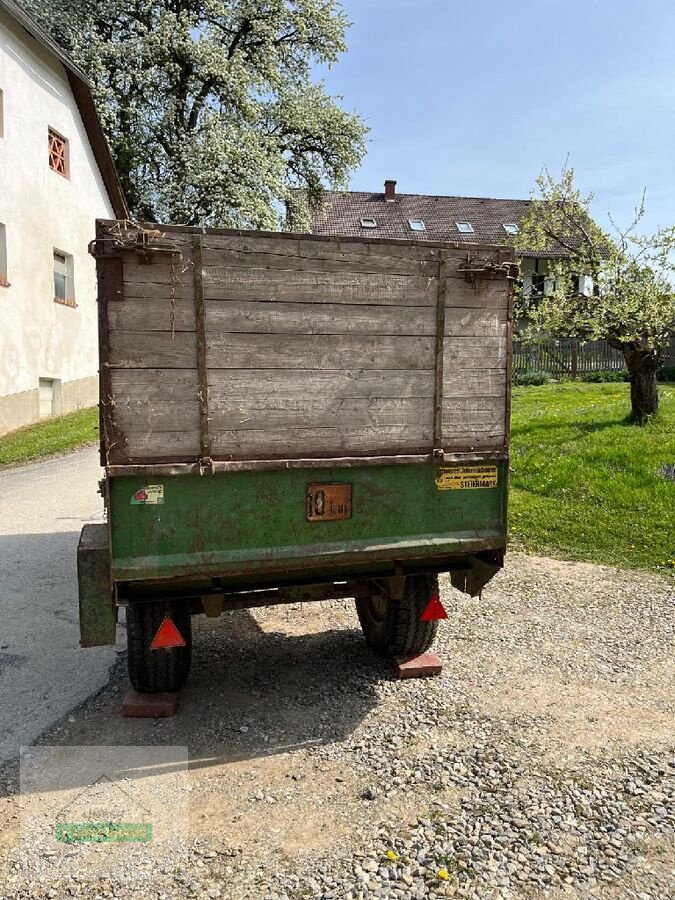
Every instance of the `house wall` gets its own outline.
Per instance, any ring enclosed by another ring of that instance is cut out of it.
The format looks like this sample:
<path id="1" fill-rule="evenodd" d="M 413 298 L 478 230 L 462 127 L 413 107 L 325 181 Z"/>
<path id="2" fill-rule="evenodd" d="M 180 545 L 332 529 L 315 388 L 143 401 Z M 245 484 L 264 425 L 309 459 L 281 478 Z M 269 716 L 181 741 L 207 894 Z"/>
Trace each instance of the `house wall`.
<path id="1" fill-rule="evenodd" d="M 0 434 L 37 420 L 40 416 L 40 379 L 55 380 L 54 413 L 67 412 L 97 403 L 97 378 L 98 362 L 95 264 L 87 249 L 94 235 L 96 217 L 113 218 L 113 213 L 63 66 L 0 10 L 0 89 L 3 95 L 3 127 L 0 139 L 0 223 L 5 223 L 8 286 L 0 286 Z M 75 308 L 54 303 L 53 254 L 55 249 L 72 256 Z M 69 178 L 64 178 L 48 165 L 48 131 L 51 127 L 69 140 Z"/>

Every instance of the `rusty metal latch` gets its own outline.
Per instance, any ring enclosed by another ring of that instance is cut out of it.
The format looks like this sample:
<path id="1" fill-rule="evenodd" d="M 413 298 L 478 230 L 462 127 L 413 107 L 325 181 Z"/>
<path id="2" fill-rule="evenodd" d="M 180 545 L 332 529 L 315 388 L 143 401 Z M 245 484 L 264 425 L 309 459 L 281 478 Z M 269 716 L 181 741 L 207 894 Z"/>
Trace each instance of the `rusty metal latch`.
<path id="1" fill-rule="evenodd" d="M 121 252 L 136 252 L 140 262 L 146 264 L 151 262 L 154 253 L 174 255 L 180 254 L 180 249 L 178 245 L 166 239 L 166 235 L 157 229 L 147 229 L 130 222 L 118 223 L 115 231 L 111 230 L 105 238 L 91 241 L 88 246 L 88 253 L 96 258 L 107 255 L 115 255 Z"/>
<path id="2" fill-rule="evenodd" d="M 473 259 L 468 255 L 466 262 L 461 263 L 458 267 L 458 272 L 465 275 L 466 280 L 471 283 L 475 282 L 478 278 L 495 278 L 504 277 L 508 280 L 515 281 L 519 278 L 520 272 L 520 268 L 518 264 L 509 261 L 499 262 L 495 262 L 491 260 L 484 260 L 479 258 Z"/>
<path id="3" fill-rule="evenodd" d="M 213 459 L 209 457 L 202 457 L 199 461 L 199 471 L 200 475 L 210 474 L 211 476 L 215 472 Z"/>

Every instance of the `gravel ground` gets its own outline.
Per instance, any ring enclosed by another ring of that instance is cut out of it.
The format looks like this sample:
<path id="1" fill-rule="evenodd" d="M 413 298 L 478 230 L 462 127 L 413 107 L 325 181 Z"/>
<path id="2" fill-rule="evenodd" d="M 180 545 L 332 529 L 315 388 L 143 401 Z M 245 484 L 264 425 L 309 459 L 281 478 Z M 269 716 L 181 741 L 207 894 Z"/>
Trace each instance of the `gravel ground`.
<path id="1" fill-rule="evenodd" d="M 126 684 L 122 664 L 109 686 L 41 740 L 46 745 L 188 745 L 190 754 L 190 813 L 184 852 L 161 862 L 142 847 L 128 863 L 129 882 L 62 878 L 50 855 L 36 862 L 16 852 L 19 816 L 14 769 L 3 772 L 8 794 L 0 801 L 2 897 L 274 898 L 315 898 L 536 897 L 675 898 L 675 593 L 672 584 L 643 574 L 511 554 L 505 571 L 474 601 L 443 585 L 442 594 L 451 618 L 442 625 L 436 647 L 444 661 L 444 673 L 436 679 L 398 682 L 363 643 L 352 604 L 346 601 L 234 613 L 196 628 L 194 669 L 176 718 L 155 721 L 120 719 L 119 703 Z"/>

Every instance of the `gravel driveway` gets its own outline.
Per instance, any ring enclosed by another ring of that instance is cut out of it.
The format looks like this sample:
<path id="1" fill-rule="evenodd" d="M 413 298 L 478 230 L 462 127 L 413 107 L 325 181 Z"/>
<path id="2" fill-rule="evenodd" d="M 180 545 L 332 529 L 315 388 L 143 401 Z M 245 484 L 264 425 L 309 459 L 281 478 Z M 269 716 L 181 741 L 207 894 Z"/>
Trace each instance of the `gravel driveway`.
<path id="1" fill-rule="evenodd" d="M 9 897 L 278 898 L 570 897 L 675 898 L 675 595 L 672 584 L 641 574 L 512 554 L 506 571 L 485 590 L 481 601 L 469 599 L 443 584 L 443 597 L 449 611 L 437 647 L 446 664 L 441 678 L 397 683 L 363 643 L 351 602 L 338 602 L 232 613 L 215 622 L 195 620 L 195 664 L 176 718 L 156 721 L 120 719 L 118 706 L 127 682 L 121 670 L 103 692 L 42 739 L 45 744 L 187 744 L 190 752 L 190 845 L 172 866 L 136 867 L 128 884 L 63 882 L 45 860 L 45 881 L 31 887 L 17 858 L 18 808 L 13 794 L 0 801 L 4 896 Z"/>

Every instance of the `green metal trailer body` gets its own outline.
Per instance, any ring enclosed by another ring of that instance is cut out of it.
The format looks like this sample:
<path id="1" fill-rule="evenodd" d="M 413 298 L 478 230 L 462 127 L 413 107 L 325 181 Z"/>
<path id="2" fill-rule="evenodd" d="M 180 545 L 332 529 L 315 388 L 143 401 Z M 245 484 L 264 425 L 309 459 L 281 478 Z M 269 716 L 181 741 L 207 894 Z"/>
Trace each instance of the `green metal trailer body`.
<path id="1" fill-rule="evenodd" d="M 445 569 L 454 557 L 465 557 L 478 551 L 502 549 L 505 545 L 506 463 L 502 460 L 478 466 L 496 474 L 494 487 L 448 487 L 447 472 L 466 470 L 466 466 L 435 466 L 426 463 L 335 468 L 238 471 L 212 475 L 155 476 L 150 481 L 139 475 L 112 478 L 108 487 L 113 581 L 124 582 L 203 577 L 220 578 L 222 585 L 252 587 L 260 583 L 332 579 L 394 572 L 394 562 L 401 562 L 405 571 Z M 307 521 L 307 485 L 324 483 L 349 485 L 352 493 L 352 514 L 348 519 Z M 162 495 L 159 503 L 133 500 L 149 488 Z"/>
<path id="2" fill-rule="evenodd" d="M 114 642 L 116 608 L 126 606 L 130 678 L 139 691 L 176 690 L 185 680 L 190 665 L 191 615 L 280 603 L 354 596 L 362 629 L 370 645 L 386 656 L 420 653 L 431 645 L 437 625 L 437 573 L 449 572 L 453 585 L 475 596 L 502 565 L 506 543 L 511 357 L 512 284 L 517 274 L 512 249 L 414 240 L 342 239 L 297 235 L 132 225 L 127 222 L 99 222 L 93 252 L 97 260 L 99 301 L 101 461 L 107 524 L 85 527 L 78 551 L 82 646 Z"/>

